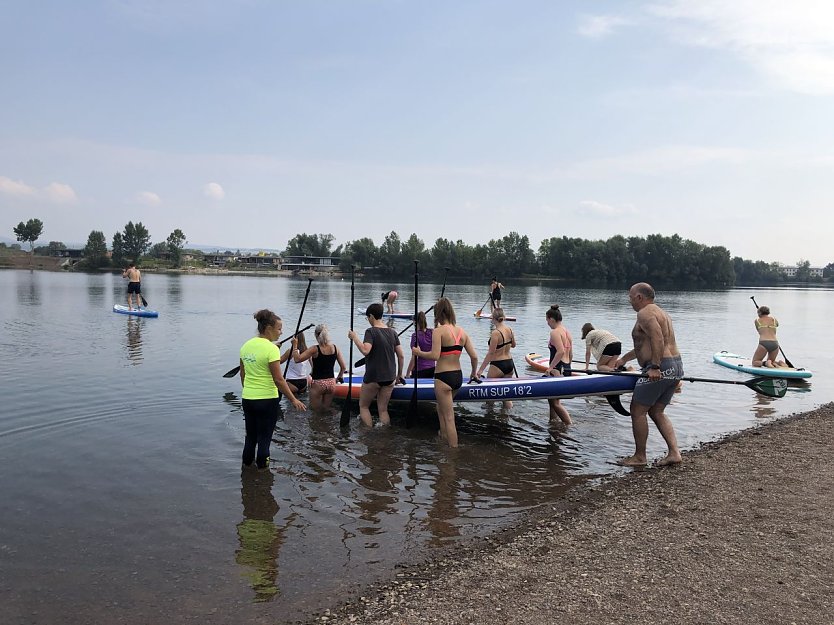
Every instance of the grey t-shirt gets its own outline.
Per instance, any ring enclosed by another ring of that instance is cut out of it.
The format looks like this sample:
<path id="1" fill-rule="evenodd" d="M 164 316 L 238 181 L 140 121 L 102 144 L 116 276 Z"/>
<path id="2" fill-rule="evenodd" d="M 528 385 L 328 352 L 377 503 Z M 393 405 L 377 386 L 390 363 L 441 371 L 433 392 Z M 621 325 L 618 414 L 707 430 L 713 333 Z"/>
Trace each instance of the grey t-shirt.
<path id="1" fill-rule="evenodd" d="M 397 366 L 395 348 L 401 343 L 397 334 L 392 328 L 371 327 L 366 330 L 363 341 L 372 345 L 371 351 L 366 355 L 365 372 L 362 382 L 390 382 L 396 380 Z"/>

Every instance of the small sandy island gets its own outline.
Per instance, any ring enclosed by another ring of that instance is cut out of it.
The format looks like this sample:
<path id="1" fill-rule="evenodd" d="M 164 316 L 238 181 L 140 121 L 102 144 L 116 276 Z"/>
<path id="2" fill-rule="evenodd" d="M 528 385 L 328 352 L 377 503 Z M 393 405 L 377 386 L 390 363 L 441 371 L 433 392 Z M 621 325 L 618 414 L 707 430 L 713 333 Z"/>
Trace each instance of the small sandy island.
<path id="1" fill-rule="evenodd" d="M 819 409 L 732 436 L 685 454 L 684 463 L 677 467 L 639 471 L 575 491 L 567 501 L 535 510 L 517 527 L 457 548 L 428 562 L 397 568 L 388 582 L 351 599 L 350 603 L 311 618 L 311 622 L 378 624 L 455 623 L 468 624 L 663 624 L 678 623 L 833 624 L 834 614 L 834 403 Z"/>

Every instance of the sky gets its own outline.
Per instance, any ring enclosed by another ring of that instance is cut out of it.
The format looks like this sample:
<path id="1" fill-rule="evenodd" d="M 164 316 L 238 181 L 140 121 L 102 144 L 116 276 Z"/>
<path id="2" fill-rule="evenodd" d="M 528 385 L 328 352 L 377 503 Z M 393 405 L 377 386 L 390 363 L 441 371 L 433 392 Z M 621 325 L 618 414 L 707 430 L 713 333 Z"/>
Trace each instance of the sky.
<path id="1" fill-rule="evenodd" d="M 703 244 L 726 246 L 733 256 L 792 265 L 805 260 L 818 267 L 834 261 L 831 209 L 834 193 L 834 3 L 827 0 L 558 1 L 544 0 L 127 0 L 0 2 L 0 236 L 14 240 L 13 226 L 34 217 L 45 222 L 41 240 L 85 243 L 91 230 L 103 230 L 108 241 L 130 221 L 144 223 L 155 244 L 179 227 L 192 245 L 281 250 L 296 233 L 333 233 L 336 245 L 369 236 L 378 246 L 392 230 L 404 238 L 415 232 L 430 248 L 439 237 L 475 245 L 515 232 L 528 236 L 534 251 L 543 239 L 565 236 L 589 239 L 675 233 Z"/>

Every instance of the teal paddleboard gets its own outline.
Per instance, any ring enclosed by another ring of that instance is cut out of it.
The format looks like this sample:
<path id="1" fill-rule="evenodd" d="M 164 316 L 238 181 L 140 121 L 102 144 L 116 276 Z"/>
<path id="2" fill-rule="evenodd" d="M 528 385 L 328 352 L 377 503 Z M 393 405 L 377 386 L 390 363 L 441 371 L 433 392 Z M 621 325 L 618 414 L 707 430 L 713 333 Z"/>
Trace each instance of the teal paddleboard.
<path id="1" fill-rule="evenodd" d="M 744 357 L 726 351 L 722 351 L 714 354 L 713 359 L 715 363 L 728 368 L 748 373 L 755 376 L 768 377 L 791 379 L 806 379 L 812 377 L 812 372 L 801 368 L 773 368 L 769 367 L 753 366 L 751 359 Z"/>

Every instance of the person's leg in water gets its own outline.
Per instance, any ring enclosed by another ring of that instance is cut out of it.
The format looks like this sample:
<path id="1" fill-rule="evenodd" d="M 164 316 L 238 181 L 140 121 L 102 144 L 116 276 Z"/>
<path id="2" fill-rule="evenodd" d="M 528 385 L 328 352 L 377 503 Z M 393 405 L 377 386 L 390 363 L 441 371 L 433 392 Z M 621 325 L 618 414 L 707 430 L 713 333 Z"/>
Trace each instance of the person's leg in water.
<path id="1" fill-rule="evenodd" d="M 370 410 L 370 406 L 372 402 L 376 397 L 380 388 L 378 384 L 373 382 L 369 383 L 363 383 L 361 388 L 359 404 L 360 410 L 360 418 L 363 424 L 369 427 L 373 427 L 373 422 Z"/>
<path id="2" fill-rule="evenodd" d="M 453 400 L 454 392 L 450 386 L 438 379 L 435 379 L 435 393 L 437 404 L 437 409 L 440 426 L 440 436 L 453 448 L 458 447 L 458 438 L 455 424 L 454 415 Z"/>
<path id="3" fill-rule="evenodd" d="M 394 383 L 384 386 L 380 386 L 376 399 L 380 423 L 383 425 L 390 425 L 391 422 L 388 410 L 388 405 L 394 389 Z"/>
<path id="4" fill-rule="evenodd" d="M 558 399 L 548 399 L 549 409 L 549 415 L 551 423 L 559 419 L 564 425 L 571 425 L 572 421 L 570 415 Z"/>

